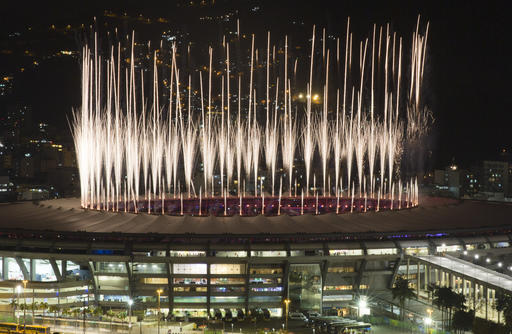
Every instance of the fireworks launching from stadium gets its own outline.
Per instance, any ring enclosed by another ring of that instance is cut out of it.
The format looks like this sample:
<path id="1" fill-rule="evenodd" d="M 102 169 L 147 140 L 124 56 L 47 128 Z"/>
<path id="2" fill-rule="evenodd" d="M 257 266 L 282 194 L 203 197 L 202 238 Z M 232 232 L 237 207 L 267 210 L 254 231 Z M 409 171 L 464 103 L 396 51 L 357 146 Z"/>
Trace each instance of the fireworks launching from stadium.
<path id="1" fill-rule="evenodd" d="M 240 33 L 231 41 L 225 39 L 218 53 L 224 56 L 221 66 L 214 58 L 215 49 L 209 48 L 207 65 L 188 74 L 178 66 L 180 56 L 191 50 L 179 50 L 175 43 L 169 51 L 169 67 L 161 66 L 162 48 L 152 49 L 151 84 L 147 89 L 148 73 L 135 65 L 135 42 L 133 33 L 127 62 L 121 43 L 111 47 L 108 56 L 101 56 L 95 36 L 94 47 L 84 46 L 82 57 L 82 105 L 74 114 L 72 126 L 80 174 L 82 208 L 162 214 L 224 215 L 286 214 L 359 212 L 401 209 L 418 205 L 418 182 L 415 176 L 402 176 L 400 165 L 407 145 L 424 137 L 432 116 L 421 99 L 423 75 L 425 67 L 428 24 L 421 34 L 419 20 L 412 37 L 410 57 L 403 53 L 402 39 L 387 26 L 374 28 L 370 37 L 355 45 L 348 20 L 344 46 L 336 38 L 336 48 L 328 48 L 325 30 L 320 34 L 313 28 L 309 66 L 309 79 L 302 90 L 297 82 L 298 60 L 290 57 L 287 37 L 277 53 L 269 31 L 263 53 L 255 45 L 255 35 L 251 38 L 248 72 L 233 71 L 230 56 L 230 43 L 240 43 Z M 256 73 L 264 73 L 266 85 L 262 91 L 255 83 Z M 165 81 L 161 78 L 162 67 L 169 72 Z M 403 59 L 410 59 L 410 65 L 404 66 Z M 411 71 L 403 76 L 404 67 Z"/>

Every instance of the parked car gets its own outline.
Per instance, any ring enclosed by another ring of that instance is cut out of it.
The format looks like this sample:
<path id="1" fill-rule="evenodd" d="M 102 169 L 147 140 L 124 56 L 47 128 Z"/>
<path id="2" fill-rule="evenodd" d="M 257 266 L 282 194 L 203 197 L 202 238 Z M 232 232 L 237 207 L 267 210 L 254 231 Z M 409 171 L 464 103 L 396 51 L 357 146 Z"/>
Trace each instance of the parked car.
<path id="1" fill-rule="evenodd" d="M 290 320 L 300 320 L 307 321 L 307 319 L 305 315 L 299 312 L 290 312 L 288 316 Z"/>

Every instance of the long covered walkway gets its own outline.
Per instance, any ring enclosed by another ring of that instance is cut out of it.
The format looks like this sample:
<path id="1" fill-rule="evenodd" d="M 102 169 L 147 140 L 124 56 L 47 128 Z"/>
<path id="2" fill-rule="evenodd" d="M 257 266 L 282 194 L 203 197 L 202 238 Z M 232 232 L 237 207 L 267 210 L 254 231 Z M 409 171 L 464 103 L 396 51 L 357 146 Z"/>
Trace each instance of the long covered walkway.
<path id="1" fill-rule="evenodd" d="M 408 257 L 407 264 L 404 269 L 407 277 L 416 291 L 419 298 L 426 299 L 430 302 L 432 297 L 428 287 L 431 285 L 450 287 L 457 293 L 462 293 L 466 298 L 468 308 L 475 310 L 476 316 L 486 319 L 498 322 L 499 320 L 503 321 L 503 317 L 499 315 L 495 308 L 496 298 L 499 292 L 512 292 L 512 277 L 490 270 L 478 265 L 447 255 L 423 255 Z"/>

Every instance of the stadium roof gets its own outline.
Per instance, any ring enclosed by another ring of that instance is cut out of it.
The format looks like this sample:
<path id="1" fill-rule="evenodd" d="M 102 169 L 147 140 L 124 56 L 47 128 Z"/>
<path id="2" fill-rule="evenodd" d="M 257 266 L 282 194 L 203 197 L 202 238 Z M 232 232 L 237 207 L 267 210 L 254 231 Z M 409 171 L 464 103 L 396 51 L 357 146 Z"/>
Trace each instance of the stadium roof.
<path id="1" fill-rule="evenodd" d="M 502 231 L 512 229 L 512 204 L 471 201 L 457 201 L 426 198 L 418 208 L 379 212 L 290 216 L 285 216 L 219 217 L 177 216 L 105 212 L 80 209 L 78 199 L 62 199 L 45 201 L 40 203 L 23 202 L 0 205 L 0 232 L 55 232 L 68 233 L 79 232 L 94 233 L 147 234 L 212 236 L 213 235 L 260 235 L 343 234 L 425 234 L 445 232 L 480 231 Z"/>

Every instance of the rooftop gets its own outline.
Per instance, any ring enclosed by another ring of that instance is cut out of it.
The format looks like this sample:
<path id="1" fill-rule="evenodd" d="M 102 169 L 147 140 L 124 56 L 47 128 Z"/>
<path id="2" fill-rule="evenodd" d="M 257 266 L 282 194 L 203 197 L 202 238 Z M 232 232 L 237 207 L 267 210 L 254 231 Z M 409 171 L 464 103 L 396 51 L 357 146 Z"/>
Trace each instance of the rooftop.
<path id="1" fill-rule="evenodd" d="M 471 201 L 456 201 L 425 197 L 418 208 L 379 212 L 291 216 L 256 216 L 252 217 L 178 216 L 104 212 L 81 209 L 78 199 L 62 199 L 45 201 L 38 204 L 23 202 L 8 204 L 0 204 L 0 233 L 85 233 L 102 234 L 145 235 L 149 233 L 163 235 L 182 235 L 202 237 L 229 235 L 235 236 L 262 235 L 276 236 L 291 235 L 343 235 L 347 237 L 366 235 L 370 238 L 381 238 L 384 234 L 389 237 L 405 235 L 426 237 L 441 233 L 445 235 L 472 235 L 484 231 L 489 234 L 507 232 L 511 230 L 512 204 Z"/>

